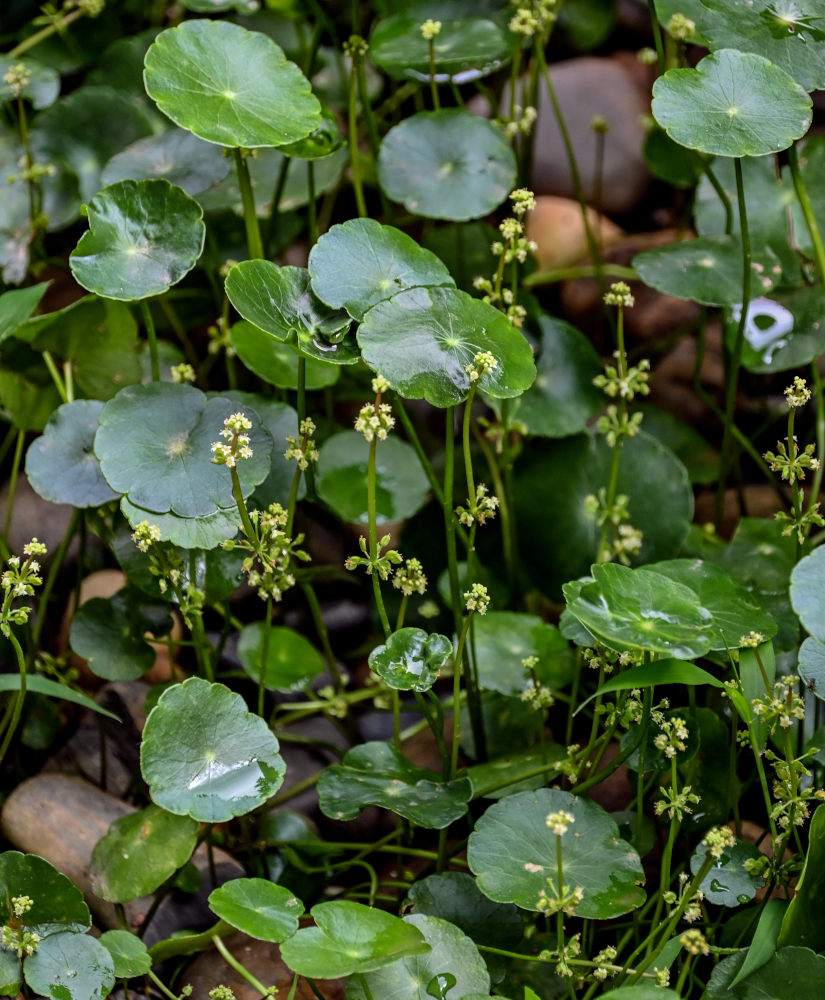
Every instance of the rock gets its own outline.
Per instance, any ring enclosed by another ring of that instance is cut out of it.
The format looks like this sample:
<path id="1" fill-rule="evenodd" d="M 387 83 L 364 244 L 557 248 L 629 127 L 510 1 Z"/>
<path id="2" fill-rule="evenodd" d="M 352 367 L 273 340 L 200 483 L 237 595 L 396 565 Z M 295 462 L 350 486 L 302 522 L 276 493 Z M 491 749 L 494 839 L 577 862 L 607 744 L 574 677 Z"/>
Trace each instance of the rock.
<path id="1" fill-rule="evenodd" d="M 580 205 L 575 200 L 547 195 L 536 196 L 536 208 L 527 215 L 526 236 L 538 244 L 535 256 L 541 270 L 568 265 L 588 255 L 588 245 Z M 591 208 L 587 208 L 588 223 L 597 242 L 601 247 L 616 241 L 624 233 L 617 225 Z"/>
<path id="2" fill-rule="evenodd" d="M 35 537 L 46 545 L 49 555 L 60 545 L 68 529 L 73 511 L 72 506 L 55 504 L 45 500 L 36 493 L 22 474 L 18 479 L 8 540 L 9 547 L 13 553 L 22 555 L 23 546 Z M 0 491 L 0 524 L 5 522 L 9 496 L 9 485 L 7 481 Z M 40 562 L 48 563 L 48 557 Z"/>
<path id="3" fill-rule="evenodd" d="M 255 939 L 238 932 L 223 939 L 224 944 L 234 958 L 241 962 L 247 970 L 265 986 L 275 985 L 278 989 L 277 997 L 285 997 L 290 994 L 294 973 L 282 962 L 277 945 Z M 203 953 L 185 969 L 180 979 L 180 985 L 191 985 L 193 998 L 204 998 L 217 985 L 229 986 L 238 1000 L 260 1000 L 260 994 L 230 966 L 214 948 Z M 325 1000 L 344 1000 L 346 979 L 324 980 L 321 987 Z M 317 996 L 303 978 L 299 978 L 294 1000 L 316 1000 Z"/>
<path id="4" fill-rule="evenodd" d="M 68 877 L 83 893 L 92 912 L 102 926 L 113 929 L 119 926 L 113 904 L 99 898 L 93 891 L 89 870 L 93 848 L 116 819 L 136 810 L 132 807 L 81 779 L 61 774 L 41 774 L 20 784 L 7 799 L 0 815 L 0 832 L 17 849 L 43 857 Z M 204 931 L 216 921 L 206 901 L 212 889 L 206 847 L 201 844 L 191 859 L 202 874 L 202 888 L 195 895 L 172 890 L 162 901 L 143 939 L 149 947 L 182 929 Z M 215 848 L 216 885 L 243 876 L 245 870 L 225 852 Z M 124 903 L 125 914 L 132 926 L 139 927 L 152 901 L 150 897 Z"/>
<path id="5" fill-rule="evenodd" d="M 642 199 L 650 182 L 650 175 L 642 153 L 645 134 L 641 119 L 649 110 L 645 97 L 621 59 L 588 56 L 564 61 L 552 67 L 550 73 L 573 147 L 586 201 L 608 214 L 627 213 Z M 535 136 L 532 181 L 534 193 L 558 195 L 569 198 L 575 196 L 565 149 L 546 86 L 541 82 Z M 600 205 L 594 191 L 598 144 L 591 123 L 597 115 L 607 120 L 609 131 L 605 134 Z M 506 95 L 501 106 L 508 107 Z"/>
<path id="6" fill-rule="evenodd" d="M 772 519 L 777 511 L 783 508 L 774 486 L 768 483 L 745 485 L 741 492 L 733 488 L 725 489 L 720 535 L 728 539 L 732 537 L 742 516 Z M 713 522 L 715 506 L 716 491 L 706 491 L 698 496 L 695 503 L 694 521 L 699 524 Z"/>

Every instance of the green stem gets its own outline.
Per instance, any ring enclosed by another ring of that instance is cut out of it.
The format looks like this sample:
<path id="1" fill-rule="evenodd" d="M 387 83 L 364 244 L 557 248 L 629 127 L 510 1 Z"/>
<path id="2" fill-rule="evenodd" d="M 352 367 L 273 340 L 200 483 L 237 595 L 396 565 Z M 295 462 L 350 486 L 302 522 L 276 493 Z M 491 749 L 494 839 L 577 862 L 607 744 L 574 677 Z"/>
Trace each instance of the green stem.
<path id="1" fill-rule="evenodd" d="M 250 176 L 245 152 L 239 148 L 233 148 L 233 155 L 241 194 L 248 252 L 250 259 L 264 259 L 264 252 Z"/>
<path id="2" fill-rule="evenodd" d="M 650 16 L 651 26 L 657 55 L 659 74 L 664 74 L 666 69 L 666 62 L 661 29 L 658 18 L 655 5 L 655 0 L 648 0 L 648 7 Z"/>
<path id="3" fill-rule="evenodd" d="M 236 466 L 232 466 L 230 469 L 232 485 L 232 494 L 241 519 L 244 533 L 249 541 L 254 544 L 257 536 L 247 510 Z"/>
<path id="4" fill-rule="evenodd" d="M 60 373 L 50 351 L 44 349 L 42 356 L 54 384 L 61 399 L 64 404 L 68 402 L 69 398 L 63 378 Z"/>
<path id="5" fill-rule="evenodd" d="M 730 235 L 733 231 L 734 221 L 732 205 L 727 193 L 708 162 L 700 155 L 699 162 L 700 168 L 707 178 L 721 202 L 725 216 L 725 234 Z"/>
<path id="6" fill-rule="evenodd" d="M 148 303 L 144 298 L 140 302 L 141 311 L 147 335 L 150 355 L 151 377 L 154 382 L 160 381 L 160 373 L 158 349 L 155 326 Z"/>
<path id="7" fill-rule="evenodd" d="M 357 99 L 358 83 L 358 75 L 357 64 L 361 59 L 361 54 L 353 49 L 351 57 L 352 62 L 349 85 L 348 126 L 350 161 L 352 180 L 359 217 L 363 218 L 367 216 L 367 211 L 362 184 L 358 145 L 358 103 Z"/>
<path id="8" fill-rule="evenodd" d="M 470 429 L 473 403 L 477 382 L 472 382 L 467 399 L 464 405 L 462 428 L 462 437 L 463 453 L 467 490 L 467 496 L 470 509 L 475 509 L 475 490 L 470 443 Z"/>
<path id="9" fill-rule="evenodd" d="M 825 247 L 822 236 L 799 165 L 797 145 L 793 143 L 788 150 L 788 161 L 796 195 L 799 202 L 812 243 L 821 281 L 825 281 Z"/>
<path id="10" fill-rule="evenodd" d="M 460 738 L 461 667 L 466 639 L 474 613 L 470 611 L 464 620 L 459 637 L 454 662 L 453 685 L 453 727 L 449 775 L 448 780 L 454 776 L 457 770 Z"/>
<path id="11" fill-rule="evenodd" d="M 461 631 L 462 622 L 459 579 L 455 530 L 455 517 L 453 507 L 455 452 L 454 406 L 446 407 L 446 428 L 442 503 L 445 526 L 449 581 L 454 623 L 456 634 Z"/>
<path id="12" fill-rule="evenodd" d="M 429 82 L 432 101 L 434 110 L 440 110 L 440 103 L 436 78 L 435 43 L 433 38 L 428 38 L 428 45 L 429 71 Z"/>
<path id="13" fill-rule="evenodd" d="M 7 509 L 3 531 L 4 538 L 8 540 L 11 526 L 22 454 L 25 438 L 25 430 L 18 429 L 9 483 L 7 502 Z"/>
<path id="14" fill-rule="evenodd" d="M 14 59 L 56 33 L 61 32 L 86 13 L 86 9 L 78 8 L 55 21 L 23 40 L 7 54 L 7 59 Z"/>
<path id="15" fill-rule="evenodd" d="M 825 470 L 825 397 L 823 393 L 823 385 L 816 358 L 811 363 L 811 371 L 814 390 L 816 412 L 815 425 L 816 447 L 816 454 L 819 459 L 819 464 L 814 474 L 810 495 L 809 509 L 813 508 L 818 501 L 822 484 L 823 474 Z"/>
<path id="16" fill-rule="evenodd" d="M 14 695 L 15 701 L 12 715 L 5 732 L 0 750 L 0 764 L 4 760 L 10 744 L 19 722 L 21 716 L 27 689 L 27 676 L 25 658 L 21 647 L 13 632 L 9 631 L 7 638 L 13 647 L 17 660 L 20 677 L 20 688 Z"/>
<path id="17" fill-rule="evenodd" d="M 266 683 L 265 685 L 270 640 L 273 604 L 271 595 L 267 597 L 264 621 L 265 625 L 261 649 L 261 661 L 259 674 L 257 707 L 259 716 L 264 717 Z"/>
<path id="18" fill-rule="evenodd" d="M 38 649 L 43 627 L 46 620 L 46 610 L 56 580 L 63 566 L 66 554 L 77 529 L 81 515 L 81 511 L 74 507 L 67 530 L 51 560 L 51 564 L 40 597 L 37 615 L 32 628 L 31 643 L 32 650 L 36 653 Z"/>
<path id="19" fill-rule="evenodd" d="M 310 583 L 302 581 L 299 584 L 306 598 L 317 634 L 321 643 L 322 650 L 337 694 L 342 694 L 344 690 L 344 684 L 335 655 L 332 649 L 327 629 L 323 619 L 322 611 L 313 587 Z"/>
<path id="20" fill-rule="evenodd" d="M 376 564 L 379 557 L 379 551 L 377 535 L 377 524 L 376 493 L 377 487 L 376 464 L 377 437 L 373 437 L 370 445 L 368 463 L 367 490 L 369 552 L 372 563 L 371 572 L 373 590 L 378 611 L 385 637 L 389 637 L 392 631 L 385 607 L 380 585 L 380 579 Z"/>
<path id="21" fill-rule="evenodd" d="M 159 978 L 150 968 L 147 974 L 148 976 L 155 985 L 168 1000 L 179 1000 L 179 997 L 174 994 Z"/>
<path id="22" fill-rule="evenodd" d="M 315 171 L 314 159 L 307 160 L 308 212 L 309 244 L 310 249 L 314 246 L 318 239 L 317 213 L 316 198 Z"/>
<path id="23" fill-rule="evenodd" d="M 228 951 L 221 938 L 217 935 L 212 935 L 212 941 L 215 947 L 230 967 L 236 971 L 239 975 L 265 998 L 271 997 L 271 990 L 266 987 L 241 963 Z"/>
<path id="24" fill-rule="evenodd" d="M 714 513 L 714 522 L 718 531 L 721 527 L 724 502 L 725 485 L 732 456 L 732 433 L 731 428 L 733 423 L 739 372 L 751 293 L 751 246 L 742 175 L 741 158 L 734 158 L 743 255 L 742 296 L 741 311 L 733 349 L 730 356 L 727 374 L 725 401 L 725 419 L 720 461 L 720 471 Z"/>

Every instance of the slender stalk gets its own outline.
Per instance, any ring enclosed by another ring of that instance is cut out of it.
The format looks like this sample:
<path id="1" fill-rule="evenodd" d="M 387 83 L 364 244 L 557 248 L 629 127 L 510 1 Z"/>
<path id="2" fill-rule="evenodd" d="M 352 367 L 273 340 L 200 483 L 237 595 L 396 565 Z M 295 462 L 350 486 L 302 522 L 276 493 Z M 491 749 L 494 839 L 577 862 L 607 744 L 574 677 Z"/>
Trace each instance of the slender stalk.
<path id="1" fill-rule="evenodd" d="M 704 158 L 700 156 L 699 161 L 700 168 L 708 179 L 716 194 L 722 204 L 725 215 L 725 233 L 729 236 L 733 231 L 734 222 L 732 205 L 727 193 L 721 183 L 716 176 L 710 165 Z"/>
<path id="2" fill-rule="evenodd" d="M 4 538 L 8 540 L 13 514 L 16 493 L 23 448 L 25 440 L 25 430 L 19 429 L 17 434 L 11 472 L 9 482 L 6 516 L 3 531 Z"/>
<path id="3" fill-rule="evenodd" d="M 44 349 L 42 356 L 54 384 L 61 399 L 64 404 L 69 402 L 69 396 L 62 376 L 59 371 L 52 355 L 50 351 Z"/>
<path id="4" fill-rule="evenodd" d="M 233 153 L 241 195 L 248 251 L 250 259 L 262 259 L 264 255 L 263 246 L 249 171 L 245 152 L 239 148 L 234 148 Z"/>
<path id="5" fill-rule="evenodd" d="M 825 247 L 822 236 L 799 165 L 797 144 L 793 143 L 788 150 L 788 161 L 796 195 L 799 202 L 812 243 L 821 282 L 825 280 Z"/>
<path id="6" fill-rule="evenodd" d="M 248 514 L 236 466 L 230 467 L 233 498 L 240 516 L 244 532 L 249 541 L 254 543 L 256 536 L 255 529 Z"/>
<path id="7" fill-rule="evenodd" d="M 464 658 L 464 647 L 474 614 L 471 610 L 464 620 L 459 637 L 454 662 L 453 685 L 453 727 L 450 764 L 450 771 L 448 775 L 448 779 L 454 776 L 457 770 L 460 735 L 461 673 L 461 665 Z"/>
<path id="8" fill-rule="evenodd" d="M 733 423 L 739 372 L 751 293 L 751 246 L 742 174 L 741 158 L 734 158 L 743 255 L 742 296 L 741 311 L 733 349 L 731 353 L 728 366 L 725 399 L 725 418 L 720 463 L 720 471 L 715 505 L 714 520 L 717 531 L 721 528 L 724 500 L 725 485 L 732 456 L 732 433 L 731 428 Z"/>
<path id="9" fill-rule="evenodd" d="M 362 183 L 358 144 L 358 75 L 357 64 L 361 58 L 360 52 L 356 51 L 358 46 L 354 46 L 351 53 L 351 68 L 349 86 L 348 119 L 348 130 L 351 172 L 354 193 L 359 217 L 363 218 L 367 216 L 367 212 Z"/>
<path id="10" fill-rule="evenodd" d="M 429 78 L 430 91 L 434 110 L 440 110 L 440 103 L 436 78 L 435 42 L 433 37 L 429 37 L 428 42 Z"/>
<path id="11" fill-rule="evenodd" d="M 43 627 L 46 621 L 46 610 L 56 580 L 63 566 L 66 554 L 80 522 L 81 512 L 74 507 L 67 530 L 51 560 L 51 564 L 39 599 L 38 612 L 33 624 L 31 638 L 31 648 L 36 653 L 38 649 Z"/>
<path id="12" fill-rule="evenodd" d="M 10 744 L 19 723 L 27 690 L 27 675 L 25 657 L 22 649 L 14 633 L 10 631 L 7 637 L 15 652 L 20 676 L 20 688 L 14 695 L 14 708 L 3 737 L 3 741 L 0 747 L 0 764 L 4 760 Z"/>
<path id="13" fill-rule="evenodd" d="M 257 701 L 258 715 L 264 717 L 266 683 L 266 674 L 271 631 L 272 613 L 273 604 L 271 595 L 268 595 L 266 603 L 266 607 L 264 619 L 264 630 L 261 651 L 261 660 L 258 683 L 258 697 Z"/>
<path id="14" fill-rule="evenodd" d="M 59 18 L 22 41 L 7 54 L 7 58 L 14 59 L 53 35 L 64 30 L 86 13 L 85 9 L 79 8 Z"/>
<path id="15" fill-rule="evenodd" d="M 446 429 L 442 502 L 445 527 L 449 582 L 455 629 L 456 633 L 460 632 L 462 627 L 460 593 L 455 530 L 455 517 L 453 507 L 455 452 L 454 407 L 446 407 Z"/>
<path id="16" fill-rule="evenodd" d="M 314 590 L 310 583 L 301 580 L 299 584 L 306 598 L 327 665 L 337 694 L 341 695 L 345 689 L 342 676 L 338 666 L 337 660 L 333 652 L 319 602 Z"/>
<path id="17" fill-rule="evenodd" d="M 263 985 L 248 969 L 232 955 L 226 947 L 221 938 L 217 934 L 212 936 L 212 941 L 215 947 L 230 967 L 234 969 L 240 976 L 264 997 L 271 997 L 271 990 Z"/>
<path id="18" fill-rule="evenodd" d="M 375 563 L 379 556 L 377 532 L 376 491 L 377 487 L 376 464 L 377 437 L 373 437 L 370 443 L 367 484 L 368 526 L 368 535 L 370 559 Z M 392 631 L 385 607 L 381 590 L 379 574 L 374 564 L 371 574 L 375 600 L 385 637 L 389 637 Z"/>
<path id="19" fill-rule="evenodd" d="M 150 356 L 151 373 L 152 381 L 160 381 L 160 374 L 158 348 L 154 321 L 152 317 L 150 308 L 146 300 L 142 298 L 140 305 L 142 315 L 147 334 Z"/>
<path id="20" fill-rule="evenodd" d="M 825 470 L 825 396 L 823 392 L 823 385 L 816 358 L 811 363 L 811 370 L 816 410 L 815 426 L 816 446 L 816 454 L 819 459 L 819 465 L 815 470 L 809 500 L 809 507 L 812 508 L 818 501 L 822 484 L 823 474 Z M 820 702 L 817 698 L 817 707 Z"/>
<path id="21" fill-rule="evenodd" d="M 651 26 L 657 55 L 659 74 L 664 74 L 666 70 L 666 62 L 661 29 L 655 5 L 655 0 L 648 0 L 648 7 L 650 16 Z"/>

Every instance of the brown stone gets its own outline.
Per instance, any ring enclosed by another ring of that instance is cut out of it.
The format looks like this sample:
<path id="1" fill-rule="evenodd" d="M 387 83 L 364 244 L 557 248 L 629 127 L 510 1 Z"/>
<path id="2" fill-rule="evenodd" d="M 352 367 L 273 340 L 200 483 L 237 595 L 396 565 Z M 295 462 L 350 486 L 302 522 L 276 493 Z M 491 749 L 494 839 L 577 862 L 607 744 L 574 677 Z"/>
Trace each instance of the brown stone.
<path id="1" fill-rule="evenodd" d="M 588 245 L 581 207 L 577 201 L 555 196 L 543 195 L 536 197 L 536 207 L 527 215 L 526 236 L 537 244 L 535 255 L 541 270 L 569 265 L 588 255 Z M 599 246 L 603 247 L 617 241 L 624 233 L 617 225 L 591 208 L 587 208 L 588 223 Z"/>
<path id="2" fill-rule="evenodd" d="M 279 997 L 287 997 L 295 975 L 281 960 L 278 946 L 237 933 L 223 939 L 224 944 L 234 958 L 242 963 L 247 970 L 265 986 L 276 985 Z M 191 985 L 193 998 L 204 998 L 217 985 L 229 986 L 238 1000 L 260 1000 L 260 994 L 229 965 L 216 949 L 212 948 L 199 956 L 183 973 L 180 980 L 181 985 Z M 320 985 L 325 1000 L 344 1000 L 346 979 L 325 980 Z M 303 978 L 300 978 L 294 1000 L 318 1000 Z"/>
<path id="3" fill-rule="evenodd" d="M 772 518 L 777 511 L 783 508 L 775 488 L 770 483 L 747 484 L 741 492 L 731 487 L 725 490 L 721 528 L 721 534 L 728 539 L 732 536 L 742 516 L 761 518 Z M 714 522 L 714 517 L 716 496 L 715 491 L 707 491 L 698 496 L 695 503 L 694 521 L 699 524 Z"/>

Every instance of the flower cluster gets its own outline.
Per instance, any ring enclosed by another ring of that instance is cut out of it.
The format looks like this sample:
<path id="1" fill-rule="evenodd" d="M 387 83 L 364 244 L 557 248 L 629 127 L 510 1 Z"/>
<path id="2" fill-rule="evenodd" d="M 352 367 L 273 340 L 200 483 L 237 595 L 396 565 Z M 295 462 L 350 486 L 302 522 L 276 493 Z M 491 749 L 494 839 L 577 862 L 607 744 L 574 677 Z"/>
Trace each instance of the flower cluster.
<path id="1" fill-rule="evenodd" d="M 702 844 L 714 859 L 719 860 L 722 856 L 724 850 L 734 846 L 736 842 L 735 836 L 732 830 L 726 826 L 718 826 L 710 829 L 702 840 Z"/>
<path id="2" fill-rule="evenodd" d="M 3 82 L 9 87 L 12 97 L 16 98 L 20 97 L 30 81 L 31 77 L 31 71 L 22 63 L 16 63 L 9 66 L 2 78 Z"/>
<path id="3" fill-rule="evenodd" d="M 545 35 L 556 19 L 557 15 L 554 9 L 557 5 L 557 0 L 512 0 L 517 7 L 517 11 L 508 24 L 511 32 L 528 38 Z"/>
<path id="4" fill-rule="evenodd" d="M 606 305 L 624 308 L 628 308 L 633 307 L 635 300 L 628 285 L 624 282 L 616 282 L 611 285 L 609 290 L 604 296 L 604 301 Z"/>
<path id="5" fill-rule="evenodd" d="M 236 1000 L 236 996 L 232 989 L 224 985 L 219 985 L 208 991 L 209 1000 Z"/>
<path id="6" fill-rule="evenodd" d="M 511 140 L 516 136 L 520 134 L 527 135 L 531 133 L 537 117 L 537 111 L 535 107 L 531 106 L 527 106 L 523 108 L 519 105 L 516 105 L 513 110 L 513 117 L 509 119 L 496 119 L 496 123 L 503 128 L 507 139 Z"/>
<path id="7" fill-rule="evenodd" d="M 777 452 L 766 452 L 764 457 L 772 471 L 780 473 L 780 477 L 792 485 L 798 481 L 804 481 L 806 469 L 815 470 L 819 469 L 819 460 L 814 456 L 815 444 L 808 444 L 801 452 L 797 446 L 795 435 L 793 439 L 794 446 L 790 454 L 784 441 L 777 441 Z"/>
<path id="8" fill-rule="evenodd" d="M 606 395 L 612 398 L 618 397 L 631 402 L 637 394 L 645 396 L 649 394 L 650 390 L 648 383 L 650 363 L 647 359 L 642 359 L 638 365 L 629 367 L 623 375 L 616 366 L 610 365 L 605 366 L 605 374 L 596 376 L 593 380 L 593 385 L 604 390 Z M 614 352 L 614 357 L 618 358 L 618 352 Z"/>
<path id="9" fill-rule="evenodd" d="M 146 553 L 153 544 L 161 540 L 161 533 L 159 528 L 155 525 L 150 524 L 147 520 L 143 520 L 136 527 L 130 538 L 133 542 L 142 553 Z"/>
<path id="10" fill-rule="evenodd" d="M 580 886 L 573 888 L 566 885 L 562 886 L 561 890 L 557 890 L 553 878 L 547 877 L 547 887 L 540 890 L 536 905 L 539 912 L 548 915 L 562 912 L 568 915 L 573 915 L 577 907 L 582 901 L 584 894 L 584 889 Z"/>
<path id="11" fill-rule="evenodd" d="M 350 571 L 354 570 L 359 566 L 364 566 L 368 575 L 377 574 L 381 580 L 385 581 L 389 578 L 393 566 L 399 566 L 403 561 L 402 556 L 397 550 L 388 548 L 392 537 L 388 533 L 378 541 L 378 554 L 374 557 L 370 557 L 367 538 L 361 535 L 358 542 L 363 556 L 349 556 L 345 561 L 345 568 Z"/>
<path id="12" fill-rule="evenodd" d="M 185 363 L 181 363 L 171 367 L 170 372 L 173 382 L 178 383 L 192 383 L 196 381 L 196 374 L 194 369 L 191 364 Z"/>
<path id="13" fill-rule="evenodd" d="M 784 390 L 787 404 L 790 408 L 796 408 L 804 406 L 811 399 L 811 393 L 807 386 L 806 381 L 797 375 L 792 384 Z"/>
<path id="14" fill-rule="evenodd" d="M 670 719 L 663 718 L 657 723 L 660 731 L 655 737 L 653 741 L 655 747 L 663 752 L 668 759 L 674 758 L 677 752 L 684 752 L 687 747 L 686 740 L 690 737 L 685 721 L 677 716 Z"/>
<path id="15" fill-rule="evenodd" d="M 474 612 L 480 615 L 485 615 L 489 606 L 490 598 L 486 587 L 478 583 L 473 583 L 469 591 L 463 593 L 463 597 L 467 612 Z"/>
<path id="16" fill-rule="evenodd" d="M 355 430 L 363 434 L 367 441 L 371 442 L 376 438 L 384 441 L 395 425 L 395 419 L 391 413 L 391 408 L 388 404 L 380 402 L 382 394 L 390 388 L 389 382 L 381 376 L 377 376 L 372 381 L 372 388 L 376 395 L 375 403 L 369 403 L 362 406 L 354 426 Z"/>
<path id="17" fill-rule="evenodd" d="M 421 34 L 424 39 L 431 42 L 440 32 L 442 27 L 442 22 L 428 18 L 421 25 Z"/>
<path id="18" fill-rule="evenodd" d="M 252 428 L 251 422 L 241 411 L 232 414 L 224 420 L 224 427 L 219 434 L 228 443 L 215 442 L 211 443 L 212 462 L 232 468 L 236 466 L 237 461 L 251 458 L 253 453 L 249 443 L 249 436 L 246 432 Z"/>
<path id="19" fill-rule="evenodd" d="M 528 211 L 535 207 L 535 199 L 532 192 L 524 188 L 511 191 L 510 198 L 513 203 L 513 215 L 504 219 L 498 227 L 503 239 L 494 241 L 490 248 L 493 255 L 499 258 L 497 269 L 492 279 L 480 275 L 475 278 L 473 284 L 476 289 L 483 292 L 483 301 L 493 304 L 500 304 L 511 323 L 519 329 L 526 315 L 526 310 L 515 302 L 512 289 L 502 289 L 502 282 L 505 266 L 515 261 L 523 264 L 529 253 L 535 253 L 537 245 L 534 241 L 526 239 L 524 235 L 524 217 Z"/>
<path id="20" fill-rule="evenodd" d="M 12 603 L 15 599 L 29 597 L 34 594 L 34 588 L 42 584 L 40 573 L 40 565 L 35 556 L 45 556 L 47 550 L 44 544 L 34 538 L 25 545 L 23 551 L 25 557 L 22 561 L 19 556 L 11 556 L 7 562 L 7 568 L 0 578 L 4 594 L 2 606 L 0 610 L 0 632 L 9 637 L 11 626 L 25 624 L 29 619 L 30 609 L 27 605 L 14 607 Z"/>
<path id="21" fill-rule="evenodd" d="M 771 751 L 766 751 L 765 756 L 772 762 L 776 777 L 771 789 L 776 802 L 771 811 L 771 818 L 784 830 L 797 826 L 801 826 L 809 816 L 809 804 L 812 800 L 817 803 L 825 799 L 825 790 L 815 788 L 810 783 L 811 772 L 805 765 L 805 761 L 815 753 L 810 750 L 800 758 L 789 760 L 778 756 Z"/>
<path id="22" fill-rule="evenodd" d="M 768 726 L 772 733 L 776 730 L 777 725 L 784 730 L 792 726 L 795 720 L 803 720 L 805 716 L 805 708 L 804 699 L 797 693 L 796 688 L 800 679 L 794 675 L 789 675 L 775 682 L 772 695 L 759 699 L 752 700 L 752 705 L 755 715 Z"/>
<path id="23" fill-rule="evenodd" d="M 393 587 L 401 591 L 403 597 L 408 597 L 415 593 L 422 595 L 426 592 L 427 584 L 427 579 L 420 561 L 416 557 L 405 561 L 404 565 L 396 568 L 392 581 Z"/>
<path id="24" fill-rule="evenodd" d="M 284 459 L 296 461 L 299 469 L 303 471 L 307 469 L 310 463 L 318 460 L 319 454 L 313 437 L 316 427 L 311 418 L 305 418 L 299 424 L 299 437 L 290 436 L 286 438 L 287 448 L 284 454 Z"/>
<path id="25" fill-rule="evenodd" d="M 607 501 L 607 488 L 601 487 L 597 494 L 590 494 L 585 499 L 585 511 L 596 519 L 598 525 L 602 526 L 606 524 L 610 526 L 611 540 L 598 552 L 598 562 L 610 561 L 615 558 L 624 565 L 628 565 L 631 558 L 640 552 L 643 541 L 643 532 L 629 523 L 629 497 L 625 494 L 617 494 L 611 503 Z M 616 411 L 616 407 L 610 407 L 609 411 Z"/>
<path id="26" fill-rule="evenodd" d="M 288 519 L 287 513 L 280 504 L 274 503 L 264 511 L 252 510 L 249 515 L 253 530 L 253 537 L 224 541 L 221 546 L 227 550 L 242 549 L 250 553 L 243 561 L 242 567 L 247 576 L 247 583 L 256 590 L 260 600 L 272 599 L 277 602 L 281 600 L 284 592 L 295 584 L 293 561 L 309 562 L 310 556 L 299 547 L 305 537 L 300 534 L 291 539 L 284 530 Z"/>
<path id="27" fill-rule="evenodd" d="M 488 495 L 488 487 L 483 484 L 477 484 L 474 501 L 468 498 L 466 508 L 459 505 L 456 509 L 456 514 L 461 524 L 469 527 L 475 523 L 482 525 L 489 519 L 493 519 L 500 504 L 499 498 L 494 495 Z"/>
<path id="28" fill-rule="evenodd" d="M 466 365 L 465 369 L 472 383 L 477 382 L 481 376 L 498 368 L 498 362 L 494 355 L 487 351 L 482 352 L 477 352 L 473 358 L 473 362 Z"/>
<path id="29" fill-rule="evenodd" d="M 679 891 L 667 890 L 661 894 L 665 903 L 675 908 L 674 912 L 684 906 L 682 917 L 687 923 L 694 923 L 701 918 L 701 904 L 704 898 L 703 892 L 699 890 L 692 892 L 689 882 L 689 876 L 685 871 L 679 874 Z"/>
<path id="30" fill-rule="evenodd" d="M 682 42 L 690 41 L 694 37 L 696 30 L 695 22 L 682 13 L 674 13 L 669 19 L 665 27 L 666 31 L 674 40 Z"/>
<path id="31" fill-rule="evenodd" d="M 563 836 L 575 821 L 574 814 L 564 810 L 559 811 L 548 814 L 546 818 L 546 825 L 556 836 Z"/>
<path id="32" fill-rule="evenodd" d="M 667 814 L 668 818 L 681 823 L 685 814 L 693 813 L 693 806 L 700 802 L 700 797 L 692 792 L 692 785 L 684 785 L 680 791 L 672 787 L 660 786 L 662 797 L 655 802 L 654 811 L 657 816 Z"/>
<path id="33" fill-rule="evenodd" d="M 5 925 L 0 930 L 0 943 L 4 947 L 13 951 L 21 958 L 34 954 L 41 939 L 39 934 L 21 927 Z"/>

